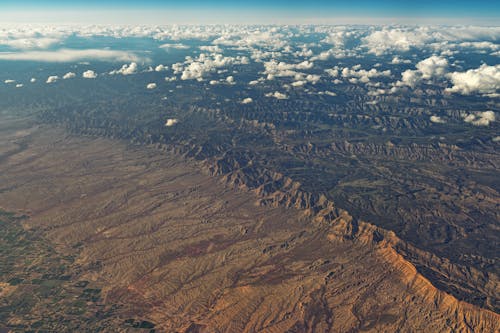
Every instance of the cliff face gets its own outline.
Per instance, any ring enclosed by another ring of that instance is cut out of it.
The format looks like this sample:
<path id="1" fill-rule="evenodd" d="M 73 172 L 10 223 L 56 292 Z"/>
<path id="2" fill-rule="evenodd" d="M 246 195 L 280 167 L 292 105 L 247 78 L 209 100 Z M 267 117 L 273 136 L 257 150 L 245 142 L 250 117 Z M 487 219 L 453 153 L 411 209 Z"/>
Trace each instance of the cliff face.
<path id="1" fill-rule="evenodd" d="M 367 238 L 374 238 L 378 241 L 382 240 L 389 232 L 381 228 L 353 218 L 347 211 L 337 208 L 335 204 L 324 195 L 307 192 L 302 189 L 301 184 L 282 174 L 268 170 L 252 168 L 250 160 L 239 160 L 233 156 L 203 162 L 204 170 L 212 176 L 216 176 L 226 185 L 237 189 L 250 190 L 259 198 L 258 203 L 262 206 L 294 208 L 302 211 L 316 222 L 322 224 L 333 225 L 341 221 L 348 221 L 340 232 L 342 236 L 350 239 Z M 499 286 L 498 276 L 494 273 L 485 273 L 472 267 L 467 267 L 452 263 L 446 259 L 420 249 L 390 233 L 390 245 L 392 249 L 416 266 L 420 272 L 432 279 L 437 286 L 461 299 L 474 303 L 480 303 L 486 308 L 498 310 L 500 305 L 498 302 L 497 293 Z M 360 225 L 363 225 L 364 230 L 373 230 L 373 235 L 359 234 Z"/>
<path id="2" fill-rule="evenodd" d="M 234 164 L 184 161 L 178 155 L 158 154 L 157 150 L 145 147 L 128 147 L 117 141 L 99 138 L 68 137 L 62 130 L 47 129 L 35 130 L 23 139 L 27 146 L 16 151 L 16 144 L 6 150 L 12 152 L 0 165 L 0 204 L 12 211 L 22 211 L 31 214 L 24 227 L 42 232 L 59 252 L 77 255 L 73 270 L 77 277 L 101 286 L 106 303 L 115 305 L 115 315 L 123 319 L 148 320 L 161 332 L 336 332 L 379 331 L 494 332 L 499 330 L 499 315 L 463 302 L 435 287 L 401 253 L 414 251 L 391 232 L 355 219 L 322 196 L 309 195 L 299 184 L 277 173 L 261 171 L 253 174 L 242 172 L 248 164 L 239 160 L 237 169 Z"/>
<path id="3" fill-rule="evenodd" d="M 310 216 L 322 215 L 326 221 L 335 219 L 341 207 L 353 216 L 354 230 L 359 221 L 367 221 L 386 230 L 393 230 L 404 243 L 396 249 L 435 284 L 458 298 L 495 311 L 499 310 L 498 299 L 493 291 L 500 271 L 497 256 L 500 186 L 498 179 L 499 158 L 497 136 L 498 122 L 479 127 L 463 123 L 463 105 L 440 97 L 429 91 L 416 92 L 419 97 L 392 96 L 376 97 L 380 104 L 369 104 L 367 97 L 359 87 L 346 87 L 348 94 L 335 103 L 313 99 L 257 100 L 250 106 L 235 102 L 219 105 L 209 91 L 199 91 L 199 100 L 190 95 L 157 103 L 144 96 L 126 99 L 122 96 L 111 103 L 89 103 L 62 108 L 47 108 L 38 118 L 44 122 L 62 124 L 74 134 L 116 138 L 135 144 L 152 145 L 163 151 L 178 154 L 192 161 L 200 162 L 208 174 L 217 176 L 230 186 L 256 192 L 260 205 L 271 207 L 291 207 L 303 210 Z M 430 122 L 430 113 L 441 113 L 448 121 L 445 125 Z M 165 111 L 181 120 L 174 126 L 165 128 Z M 430 108 L 443 108 L 439 112 Z"/>

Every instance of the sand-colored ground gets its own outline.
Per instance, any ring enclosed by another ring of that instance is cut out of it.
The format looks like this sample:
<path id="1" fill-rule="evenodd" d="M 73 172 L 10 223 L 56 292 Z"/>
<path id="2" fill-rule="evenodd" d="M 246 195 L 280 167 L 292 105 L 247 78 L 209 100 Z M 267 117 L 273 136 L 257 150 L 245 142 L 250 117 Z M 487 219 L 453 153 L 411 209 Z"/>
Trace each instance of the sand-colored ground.
<path id="1" fill-rule="evenodd" d="M 349 220 L 340 218 L 333 223 L 318 223 L 299 210 L 259 206 L 253 193 L 226 188 L 217 178 L 206 175 L 197 164 L 149 147 L 131 146 L 110 139 L 71 136 L 62 130 L 48 127 L 23 128 L 22 124 L 7 126 L 0 126 L 0 207 L 6 210 L 27 213 L 31 217 L 25 221 L 25 228 L 41 229 L 62 253 L 79 253 L 77 264 L 80 276 L 102 285 L 108 302 L 123 304 L 123 318 L 136 316 L 154 322 L 159 332 L 295 332 L 494 332 L 500 330 L 499 315 L 461 302 L 438 290 L 392 249 L 390 240 L 374 241 L 372 227 L 363 223 L 352 240 L 344 237 Z"/>

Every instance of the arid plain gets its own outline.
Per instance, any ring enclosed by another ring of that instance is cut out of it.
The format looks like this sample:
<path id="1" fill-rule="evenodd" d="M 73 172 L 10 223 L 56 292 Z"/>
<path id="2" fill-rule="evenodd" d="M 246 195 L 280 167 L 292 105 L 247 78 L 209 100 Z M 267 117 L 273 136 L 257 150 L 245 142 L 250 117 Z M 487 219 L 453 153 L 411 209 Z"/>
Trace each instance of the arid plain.
<path id="1" fill-rule="evenodd" d="M 366 332 L 494 332 L 500 330 L 500 317 L 493 312 L 460 301 L 435 287 L 394 249 L 401 242 L 394 234 L 363 222 L 353 225 L 349 213 L 339 210 L 337 219 L 326 221 L 299 209 L 262 205 L 258 193 L 228 186 L 217 176 L 211 176 L 203 164 L 149 146 L 129 145 L 118 140 L 70 135 L 63 129 L 32 124 L 30 119 L 4 118 L 0 121 L 0 207 L 5 211 L 27 216 L 20 220 L 24 229 L 51 245 L 59 256 L 75 258 L 67 268 L 69 283 L 85 283 L 100 291 L 101 296 L 94 308 L 91 301 L 82 329 L 98 328 L 102 331 L 149 332 L 148 326 L 132 324 L 145 322 L 152 325 L 157 332 Z M 13 311 L 8 320 L 29 324 L 38 320 L 36 312 L 25 318 Z M 57 326 L 61 316 L 43 324 L 47 330 L 67 331 L 64 326 Z M 19 285 L 11 286 L 8 281 L 0 281 L 6 297 L 14 294 Z M 494 293 L 498 288 L 497 280 L 484 287 Z M 107 311 L 112 314 L 101 318 L 92 311 Z M 19 264 L 13 274 L 24 269 Z"/>

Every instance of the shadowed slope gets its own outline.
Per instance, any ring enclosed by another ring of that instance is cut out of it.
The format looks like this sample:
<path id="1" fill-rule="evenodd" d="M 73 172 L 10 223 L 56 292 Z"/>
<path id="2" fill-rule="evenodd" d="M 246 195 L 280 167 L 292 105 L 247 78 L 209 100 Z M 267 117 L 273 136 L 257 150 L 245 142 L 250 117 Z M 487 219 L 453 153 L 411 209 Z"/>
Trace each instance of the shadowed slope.
<path id="1" fill-rule="evenodd" d="M 333 221 L 316 219 L 304 209 L 264 206 L 254 192 L 232 189 L 202 172 L 202 166 L 181 160 L 178 156 L 144 147 L 128 147 L 118 141 L 67 136 L 64 131 L 41 127 L 30 131 L 2 133 L 1 142 L 12 142 L 0 153 L 7 158 L 0 161 L 0 206 L 7 209 L 28 212 L 32 218 L 25 221 L 25 227 L 43 231 L 61 253 L 80 253 L 74 266 L 75 274 L 101 285 L 107 302 L 123 305 L 122 318 L 149 319 L 163 331 L 210 332 L 260 332 L 417 331 L 498 331 L 498 315 L 462 302 L 436 289 L 392 248 L 399 242 L 394 235 L 362 222 L 353 226 L 351 217 L 344 211 Z"/>

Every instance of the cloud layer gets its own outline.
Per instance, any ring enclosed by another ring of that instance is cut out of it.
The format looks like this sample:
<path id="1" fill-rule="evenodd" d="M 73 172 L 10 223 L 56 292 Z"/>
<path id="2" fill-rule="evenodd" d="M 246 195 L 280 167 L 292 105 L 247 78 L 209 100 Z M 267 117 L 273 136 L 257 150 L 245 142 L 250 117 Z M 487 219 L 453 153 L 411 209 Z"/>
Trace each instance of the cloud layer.
<path id="1" fill-rule="evenodd" d="M 61 49 L 56 51 L 38 51 L 16 52 L 0 52 L 0 60 L 19 61 L 57 62 L 76 62 L 86 60 L 95 60 L 111 62 L 122 61 L 139 61 L 140 57 L 131 52 L 102 49 L 85 49 L 81 50 L 73 49 Z"/>

